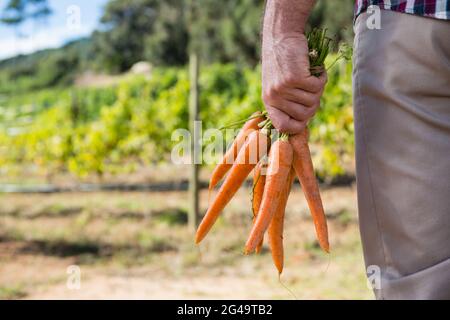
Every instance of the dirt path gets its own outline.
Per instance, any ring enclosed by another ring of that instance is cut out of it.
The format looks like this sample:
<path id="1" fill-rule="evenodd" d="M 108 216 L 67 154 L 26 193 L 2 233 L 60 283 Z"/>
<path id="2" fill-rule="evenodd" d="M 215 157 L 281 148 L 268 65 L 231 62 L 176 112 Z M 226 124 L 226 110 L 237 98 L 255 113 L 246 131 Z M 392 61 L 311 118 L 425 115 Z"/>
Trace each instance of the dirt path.
<path id="1" fill-rule="evenodd" d="M 26 298 L 32 299 L 150 299 L 231 299 L 270 299 L 277 295 L 281 297 L 287 296 L 286 290 L 280 286 L 278 288 L 266 285 L 265 282 L 258 278 L 252 279 L 229 276 L 202 276 L 188 279 L 183 277 L 173 278 L 162 278 L 152 279 L 147 277 L 131 276 L 103 276 L 101 275 L 94 278 L 83 280 L 80 290 L 68 290 L 64 283 L 36 291 Z"/>
<path id="2" fill-rule="evenodd" d="M 247 190 L 241 190 L 200 249 L 202 254 L 192 243 L 192 236 L 186 229 L 183 208 L 186 204 L 186 194 L 182 192 L 158 193 L 119 193 L 34 195 L 30 196 L 12 195 L 4 196 L 0 205 L 0 299 L 258 299 L 293 299 L 293 295 L 279 281 L 267 249 L 259 256 L 244 256 L 241 252 L 251 220 L 246 209 L 249 200 Z M 318 249 L 313 227 L 301 190 L 295 190 L 288 205 L 285 235 L 286 259 L 282 282 L 300 299 L 372 299 L 373 295 L 366 286 L 355 210 L 355 191 L 351 188 L 336 188 L 323 191 L 324 202 L 330 219 L 330 230 L 333 255 L 327 256 Z M 73 264 L 81 269 L 81 288 L 72 291 L 66 286 L 70 276 L 66 269 Z M 202 207 L 207 205 L 207 193 L 202 194 Z"/>

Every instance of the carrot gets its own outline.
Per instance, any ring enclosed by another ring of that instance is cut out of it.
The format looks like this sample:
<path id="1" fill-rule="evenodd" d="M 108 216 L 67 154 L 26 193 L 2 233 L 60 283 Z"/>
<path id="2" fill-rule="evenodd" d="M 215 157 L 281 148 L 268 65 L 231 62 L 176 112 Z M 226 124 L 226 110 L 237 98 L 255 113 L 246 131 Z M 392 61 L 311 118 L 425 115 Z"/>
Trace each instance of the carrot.
<path id="1" fill-rule="evenodd" d="M 323 207 L 318 184 L 315 175 L 309 147 L 308 144 L 308 130 L 306 129 L 299 134 L 291 136 L 289 139 L 294 151 L 294 159 L 293 166 L 299 179 L 311 212 L 312 218 L 315 226 L 316 232 L 320 246 L 325 252 L 329 252 L 329 246 L 327 222 Z"/>
<path id="2" fill-rule="evenodd" d="M 272 258 L 277 269 L 280 275 L 283 271 L 284 259 L 283 236 L 284 222 L 285 210 L 287 202 L 295 176 L 295 171 L 291 168 L 288 179 L 287 183 L 284 187 L 284 191 L 282 192 L 278 206 L 268 228 L 269 243 L 271 250 Z"/>
<path id="3" fill-rule="evenodd" d="M 279 201 L 285 187 L 292 163 L 293 157 L 293 152 L 292 148 L 285 135 L 273 144 L 269 156 L 269 162 L 266 183 L 260 208 L 255 223 L 252 228 L 250 235 L 246 243 L 245 250 L 246 254 L 253 252 L 263 237 L 278 206 Z"/>
<path id="4" fill-rule="evenodd" d="M 221 161 L 215 168 L 212 173 L 209 185 L 210 192 L 219 182 L 222 179 L 232 166 L 240 150 L 245 143 L 246 138 L 248 137 L 251 132 L 259 129 L 258 124 L 265 119 L 262 117 L 256 117 L 262 113 L 256 111 L 251 117 L 244 125 L 236 137 L 231 146 L 225 154 Z"/>
<path id="5" fill-rule="evenodd" d="M 263 195 L 266 178 L 266 175 L 262 173 L 262 169 L 264 168 L 265 164 L 262 159 L 257 165 L 254 170 L 253 185 L 252 209 L 253 213 L 253 224 L 255 223 L 256 219 L 261 203 Z M 256 248 L 256 253 L 260 253 L 263 243 L 263 238 Z"/>
<path id="6" fill-rule="evenodd" d="M 200 243 L 209 231 L 217 219 L 221 212 L 229 202 L 258 162 L 267 152 L 267 150 L 270 139 L 265 132 L 257 131 L 253 131 L 249 136 L 247 141 L 244 146 L 240 151 L 231 169 L 229 174 L 226 178 L 219 191 L 204 217 L 198 228 L 196 235 L 196 244 Z M 256 161 L 251 157 L 257 157 Z"/>

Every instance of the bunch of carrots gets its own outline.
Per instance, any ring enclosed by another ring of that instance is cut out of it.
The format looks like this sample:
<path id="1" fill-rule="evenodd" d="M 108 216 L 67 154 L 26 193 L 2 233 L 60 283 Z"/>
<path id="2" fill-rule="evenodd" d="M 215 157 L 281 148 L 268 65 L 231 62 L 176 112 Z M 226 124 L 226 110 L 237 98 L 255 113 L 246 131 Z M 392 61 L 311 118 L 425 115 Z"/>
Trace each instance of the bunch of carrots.
<path id="1" fill-rule="evenodd" d="M 197 244 L 203 240 L 225 207 L 230 201 L 253 170 L 253 195 L 252 199 L 253 225 L 245 246 L 245 254 L 260 252 L 266 231 L 274 263 L 279 273 L 282 273 L 284 260 L 283 237 L 283 230 L 285 210 L 293 182 L 297 176 L 305 195 L 313 220 L 319 244 L 325 252 L 329 253 L 329 244 L 327 223 L 308 145 L 308 129 L 296 135 L 280 133 L 277 140 L 272 143 L 270 134 L 274 128 L 266 112 L 257 112 L 247 119 L 231 146 L 213 172 L 210 181 L 209 189 L 210 191 L 225 177 L 224 181 L 206 213 L 198 228 L 195 239 Z M 329 51 L 331 39 L 326 36 L 326 30 L 314 29 L 307 35 L 310 54 L 311 73 L 318 77 L 324 70 L 324 61 Z"/>

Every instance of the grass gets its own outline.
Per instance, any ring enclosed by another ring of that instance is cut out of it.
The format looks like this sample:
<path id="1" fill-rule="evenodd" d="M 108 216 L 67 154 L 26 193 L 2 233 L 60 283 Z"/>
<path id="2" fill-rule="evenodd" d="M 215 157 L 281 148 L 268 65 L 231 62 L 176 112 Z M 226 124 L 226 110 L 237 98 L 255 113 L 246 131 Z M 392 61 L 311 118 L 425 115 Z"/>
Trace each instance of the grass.
<path id="1" fill-rule="evenodd" d="M 18 286 L 17 285 L 13 287 L 1 287 L 0 285 L 0 300 L 10 300 L 19 299 L 23 298 L 27 296 L 27 292 L 22 288 L 24 287 Z"/>
<path id="2" fill-rule="evenodd" d="M 185 208 L 187 197 L 186 192 L 142 193 L 104 193 L 37 195 L 3 195 L 0 210 L 0 257 L 2 264 L 0 275 L 0 297 L 5 298 L 87 298 L 263 298 L 292 299 L 291 294 L 279 283 L 267 246 L 259 256 L 244 256 L 242 251 L 251 223 L 251 212 L 246 209 L 249 204 L 249 189 L 240 191 L 201 246 L 197 248 L 193 243 L 193 236 L 186 226 L 187 214 Z M 285 236 L 286 258 L 282 281 L 298 298 L 313 299 L 371 299 L 373 294 L 365 287 L 364 271 L 354 203 L 354 191 L 350 188 L 329 189 L 324 192 L 325 209 L 330 215 L 330 231 L 333 254 L 329 256 L 320 252 L 304 198 L 298 187 L 292 194 L 288 207 Z M 72 264 L 79 265 L 82 270 L 84 291 L 70 292 L 65 287 L 65 269 Z M 207 192 L 203 192 L 201 205 L 204 210 L 207 205 Z M 37 265 L 40 271 L 33 270 Z"/>

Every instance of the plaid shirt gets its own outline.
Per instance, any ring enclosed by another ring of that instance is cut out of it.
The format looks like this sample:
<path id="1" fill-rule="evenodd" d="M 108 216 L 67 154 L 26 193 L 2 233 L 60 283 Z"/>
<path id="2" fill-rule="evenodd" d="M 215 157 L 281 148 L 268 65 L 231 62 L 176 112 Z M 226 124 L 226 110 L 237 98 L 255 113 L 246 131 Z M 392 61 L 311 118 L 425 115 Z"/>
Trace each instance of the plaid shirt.
<path id="1" fill-rule="evenodd" d="M 370 5 L 377 5 L 382 9 L 418 15 L 440 19 L 446 20 L 450 20 L 450 0 L 356 0 L 355 11 L 355 19 L 360 13 L 365 12 Z"/>

